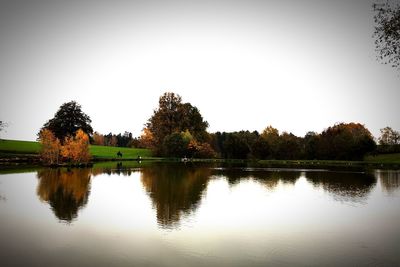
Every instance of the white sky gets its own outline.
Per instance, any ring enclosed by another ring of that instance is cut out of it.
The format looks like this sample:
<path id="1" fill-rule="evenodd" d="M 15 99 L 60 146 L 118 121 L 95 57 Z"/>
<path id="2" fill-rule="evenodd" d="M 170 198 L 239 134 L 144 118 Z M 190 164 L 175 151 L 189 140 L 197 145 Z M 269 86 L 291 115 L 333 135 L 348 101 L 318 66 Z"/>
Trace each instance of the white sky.
<path id="1" fill-rule="evenodd" d="M 300 136 L 311 130 L 319 132 L 337 122 L 359 122 L 365 124 L 376 137 L 380 129 L 388 125 L 400 131 L 399 107 L 400 73 L 394 69 L 376 62 L 374 47 L 372 1 L 365 0 L 353 1 L 292 1 L 63 1 L 1 1 L 0 9 L 0 120 L 9 122 L 9 126 L 0 138 L 34 140 L 40 127 L 52 117 L 62 103 L 75 100 L 82 105 L 83 111 L 91 117 L 93 129 L 101 133 L 130 131 L 137 136 L 157 105 L 159 96 L 166 91 L 172 91 L 181 95 L 184 101 L 197 106 L 203 116 L 210 123 L 209 131 L 262 130 L 270 124 L 282 131 L 286 130 Z"/>

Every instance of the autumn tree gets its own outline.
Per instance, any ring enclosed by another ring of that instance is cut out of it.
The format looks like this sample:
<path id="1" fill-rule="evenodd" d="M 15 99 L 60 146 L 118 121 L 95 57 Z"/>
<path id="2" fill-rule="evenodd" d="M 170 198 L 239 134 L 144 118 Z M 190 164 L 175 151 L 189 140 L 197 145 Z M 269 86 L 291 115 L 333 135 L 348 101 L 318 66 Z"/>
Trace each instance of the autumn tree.
<path id="1" fill-rule="evenodd" d="M 48 129 L 54 133 L 55 137 L 59 139 L 62 143 L 66 136 L 73 136 L 80 128 L 86 135 L 92 136 L 93 130 L 90 124 L 91 120 L 89 116 L 82 111 L 81 107 L 78 103 L 74 101 L 70 101 L 70 102 L 62 104 L 57 112 L 55 113 L 54 118 L 51 119 L 43 125 L 42 129 Z"/>
<path id="2" fill-rule="evenodd" d="M 182 103 L 182 97 L 171 92 L 167 92 L 159 98 L 159 106 L 148 121 L 146 127 L 152 134 L 154 149 L 155 154 L 162 154 L 167 150 L 163 149 L 164 144 L 169 144 L 172 142 L 178 141 L 180 133 L 189 130 L 190 132 L 196 140 L 203 142 L 207 136 L 206 129 L 208 127 L 208 123 L 204 121 L 198 109 L 189 103 Z M 168 142 L 164 142 L 167 137 L 168 137 Z M 174 136 L 169 137 L 170 135 Z"/>
<path id="3" fill-rule="evenodd" d="M 154 138 L 153 134 L 152 133 L 148 128 L 144 128 L 140 137 L 139 140 L 140 147 L 144 148 L 153 149 L 155 145 Z"/>
<path id="4" fill-rule="evenodd" d="M 189 143 L 187 148 L 189 157 L 200 158 L 212 158 L 216 157 L 216 154 L 212 147 L 209 143 L 202 143 L 195 141 L 197 140 L 192 139 Z"/>
<path id="5" fill-rule="evenodd" d="M 357 123 L 340 123 L 328 128 L 321 133 L 318 145 L 318 159 L 343 160 L 362 160 L 365 154 L 369 152 L 373 152 L 377 146 L 370 131 L 361 124 Z"/>
<path id="6" fill-rule="evenodd" d="M 76 132 L 76 136 L 69 136 L 65 138 L 64 143 L 61 149 L 61 155 L 66 159 L 74 163 L 86 163 L 90 161 L 91 157 L 89 150 L 89 139 L 88 135 L 82 130 L 80 129 Z"/>
<path id="7" fill-rule="evenodd" d="M 59 139 L 57 139 L 53 133 L 48 129 L 44 129 L 40 132 L 39 136 L 39 140 L 41 144 L 40 156 L 44 163 L 49 164 L 58 164 L 59 162 L 61 149 L 61 145 Z"/>
<path id="8" fill-rule="evenodd" d="M 275 128 L 270 125 L 271 126 L 266 127 L 260 135 L 261 139 L 262 137 L 262 142 L 264 146 L 265 147 L 269 150 L 268 153 L 268 158 L 271 159 L 276 159 L 277 157 L 278 152 L 279 148 L 279 130 Z"/>
<path id="9" fill-rule="evenodd" d="M 395 68 L 400 69 L 400 6 L 399 2 L 391 1 L 387 0 L 383 3 L 374 3 L 373 7 L 375 12 L 374 21 L 375 19 L 375 29 L 374 33 L 375 43 L 376 50 L 378 54 L 377 56 L 380 61 L 385 64 L 389 64 Z"/>
<path id="10" fill-rule="evenodd" d="M 105 145 L 105 140 L 104 135 L 101 134 L 97 132 L 94 132 L 93 137 L 93 144 L 96 145 L 101 145 L 101 146 Z"/>

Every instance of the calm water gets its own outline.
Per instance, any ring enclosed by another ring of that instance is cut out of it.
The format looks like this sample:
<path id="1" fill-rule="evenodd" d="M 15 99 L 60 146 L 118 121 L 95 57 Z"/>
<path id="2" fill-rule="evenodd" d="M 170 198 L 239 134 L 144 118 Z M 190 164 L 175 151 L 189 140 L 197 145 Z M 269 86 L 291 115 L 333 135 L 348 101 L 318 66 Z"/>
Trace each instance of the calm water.
<path id="1" fill-rule="evenodd" d="M 243 168 L 223 168 L 215 166 L 174 164 L 162 164 L 127 166 L 123 164 L 111 163 L 91 169 L 44 169 L 0 174 L 0 266 L 226 266 L 400 266 L 400 171 L 373 171 L 361 173 L 274 169 Z"/>

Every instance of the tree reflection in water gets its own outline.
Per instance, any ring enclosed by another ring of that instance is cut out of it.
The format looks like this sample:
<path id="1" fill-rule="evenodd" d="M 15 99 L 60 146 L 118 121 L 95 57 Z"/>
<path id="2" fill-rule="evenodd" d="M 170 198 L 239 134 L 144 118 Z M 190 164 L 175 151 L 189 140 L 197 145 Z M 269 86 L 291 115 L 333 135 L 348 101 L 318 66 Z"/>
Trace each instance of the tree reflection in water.
<path id="1" fill-rule="evenodd" d="M 77 216 L 79 209 L 83 208 L 87 203 L 90 192 L 89 187 L 90 187 L 91 169 L 63 169 L 59 168 L 57 169 L 45 169 L 38 171 L 37 176 L 39 179 L 39 183 L 37 189 L 37 193 L 41 201 L 49 203 L 54 213 L 59 220 L 69 222 L 73 221 Z"/>
<path id="2" fill-rule="evenodd" d="M 253 179 L 264 186 L 269 190 L 274 190 L 279 183 L 290 184 L 294 185 L 297 180 L 300 176 L 299 172 L 294 171 L 278 170 L 280 171 L 266 169 L 254 168 L 242 168 L 238 169 L 232 168 L 227 169 L 218 169 L 214 170 L 213 174 L 219 176 L 225 177 L 231 186 L 238 184 L 240 181 L 244 180 Z"/>
<path id="3" fill-rule="evenodd" d="M 392 193 L 400 189 L 400 171 L 384 170 L 378 170 L 374 172 L 376 176 L 379 177 L 382 189 L 388 193 Z"/>
<path id="4" fill-rule="evenodd" d="M 158 224 L 164 228 L 176 228 L 178 225 L 182 216 L 189 214 L 196 210 L 211 174 L 211 169 L 206 167 L 194 167 L 176 164 L 162 164 L 142 169 L 141 178 L 142 183 L 145 189 L 148 193 L 156 210 Z"/>
<path id="5" fill-rule="evenodd" d="M 303 177 L 316 188 L 321 188 L 331 194 L 335 200 L 355 202 L 360 202 L 364 201 L 378 180 L 372 175 L 363 173 L 311 171 L 304 171 L 284 169 L 242 168 L 218 168 L 214 165 L 200 165 L 164 163 L 156 163 L 143 166 L 138 163 L 108 163 L 103 166 L 91 169 L 45 169 L 38 171 L 39 184 L 37 190 L 37 194 L 41 200 L 49 203 L 56 217 L 62 221 L 70 222 L 76 218 L 79 210 L 87 204 L 90 188 L 91 177 L 102 174 L 130 176 L 134 172 L 140 171 L 142 184 L 150 198 L 156 211 L 158 225 L 163 228 L 176 228 L 183 217 L 194 213 L 198 207 L 209 180 L 215 177 L 220 177 L 227 180 L 230 186 L 236 186 L 242 181 L 251 180 L 255 181 L 270 191 L 274 191 L 280 183 L 294 185 L 299 178 Z M 380 172 L 378 174 L 383 188 L 389 192 L 398 189 L 400 184 L 400 173 Z"/>
<path id="6" fill-rule="evenodd" d="M 306 172 L 306 179 L 316 187 L 321 188 L 329 193 L 333 195 L 334 199 L 339 201 L 360 202 L 365 201 L 371 190 L 376 184 L 376 179 L 374 175 L 366 173 L 348 172 Z"/>

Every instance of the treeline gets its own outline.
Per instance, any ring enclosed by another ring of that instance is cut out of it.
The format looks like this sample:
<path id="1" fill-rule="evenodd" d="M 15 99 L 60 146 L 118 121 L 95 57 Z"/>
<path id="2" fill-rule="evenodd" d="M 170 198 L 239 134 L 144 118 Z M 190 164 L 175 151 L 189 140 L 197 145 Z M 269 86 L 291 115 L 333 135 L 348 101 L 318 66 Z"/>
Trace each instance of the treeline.
<path id="1" fill-rule="evenodd" d="M 146 147 L 152 149 L 155 155 L 174 157 L 217 157 L 229 159 L 315 159 L 338 160 L 361 160 L 368 153 L 375 151 L 376 144 L 372 135 L 361 123 L 342 123 L 329 127 L 321 133 L 309 132 L 303 138 L 287 132 L 279 133 L 278 129 L 269 126 L 262 133 L 246 131 L 207 133 L 208 123 L 202 117 L 198 109 L 188 103 L 182 103 L 181 97 L 172 93 L 166 93 L 159 99 L 159 106 L 147 123 L 142 136 L 139 138 L 139 142 Z"/>
<path id="2" fill-rule="evenodd" d="M 107 146 L 120 147 L 136 147 L 140 146 L 138 138 L 133 138 L 133 136 L 131 132 L 125 131 L 122 135 L 121 133 L 117 134 L 114 134 L 110 132 L 110 133 L 105 135 L 97 132 L 94 132 L 92 139 L 92 144 L 97 145 Z"/>
<path id="3" fill-rule="evenodd" d="M 340 123 L 328 128 L 321 133 L 309 132 L 303 137 L 299 137 L 291 133 L 284 132 L 280 134 L 276 128 L 269 126 L 260 134 L 256 131 L 253 132 L 245 131 L 226 133 L 227 132 L 211 134 L 212 148 L 223 158 L 231 159 L 235 158 L 244 159 L 301 159 L 348 160 L 361 160 L 368 153 L 375 151 L 376 145 L 372 135 L 364 126 L 358 123 Z"/>
<path id="4" fill-rule="evenodd" d="M 251 159 L 285 159 L 362 160 L 367 153 L 389 153 L 400 152 L 400 134 L 389 127 L 383 128 L 377 144 L 369 130 L 359 123 L 340 123 L 329 127 L 320 133 L 309 132 L 303 137 L 299 137 L 291 133 L 285 132 L 280 133 L 276 128 L 269 126 L 260 133 L 256 131 L 222 132 L 211 133 L 207 132 L 208 124 L 203 118 L 198 108 L 189 103 L 184 103 L 181 97 L 171 92 L 166 92 L 159 99 L 159 105 L 147 122 L 140 137 L 134 138 L 132 133 L 127 131 L 117 134 L 110 133 L 105 135 L 93 131 L 90 118 L 87 114 L 83 113 L 79 104 L 74 101 L 63 104 L 52 119 L 45 123 L 38 135 L 43 144 L 47 139 L 55 141 L 54 149 L 50 151 L 48 161 L 52 163 L 61 159 L 77 162 L 87 161 L 89 157 L 87 150 L 88 144 L 74 147 L 75 156 L 60 153 L 63 146 L 65 151 L 67 140 L 76 140 L 78 130 L 82 131 L 81 135 L 86 134 L 92 144 L 108 146 L 146 148 L 151 149 L 154 156 L 200 158 Z M 79 150 L 85 155 L 84 159 L 79 158 Z M 44 130 L 48 130 L 47 135 L 40 135 Z"/>

